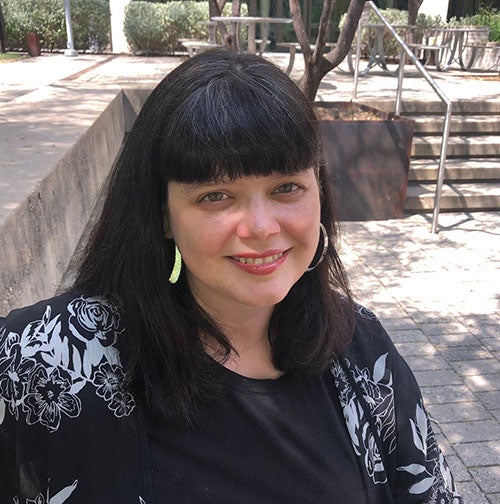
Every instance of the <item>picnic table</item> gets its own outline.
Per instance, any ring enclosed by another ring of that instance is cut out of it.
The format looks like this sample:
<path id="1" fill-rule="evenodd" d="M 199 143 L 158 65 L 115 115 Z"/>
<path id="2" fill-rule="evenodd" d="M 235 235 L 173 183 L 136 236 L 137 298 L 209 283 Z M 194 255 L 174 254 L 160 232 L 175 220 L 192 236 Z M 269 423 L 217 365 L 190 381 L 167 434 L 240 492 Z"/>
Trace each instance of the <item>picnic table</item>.
<path id="1" fill-rule="evenodd" d="M 366 75 L 370 70 L 376 66 L 380 67 L 385 72 L 391 75 L 397 75 L 397 72 L 391 71 L 387 65 L 387 54 L 385 40 L 385 35 L 387 28 L 383 23 L 369 23 L 362 25 L 364 29 L 374 32 L 373 44 L 369 33 L 367 38 L 369 58 L 367 65 L 360 73 L 360 75 Z M 395 30 L 403 33 L 404 37 L 408 42 L 411 38 L 411 34 L 415 27 L 412 25 L 391 25 Z"/>
<path id="2" fill-rule="evenodd" d="M 238 49 L 241 48 L 243 36 L 242 35 L 242 27 L 244 26 L 248 27 L 247 36 L 247 48 L 248 52 L 257 53 L 256 26 L 258 23 L 261 27 L 262 39 L 260 43 L 259 54 L 263 53 L 269 41 L 267 37 L 268 31 L 268 26 L 271 24 L 285 24 L 293 22 L 291 18 L 256 17 L 252 16 L 216 16 L 211 18 L 212 21 L 227 23 L 232 25 L 236 34 L 237 34 L 236 41 Z"/>
<path id="3" fill-rule="evenodd" d="M 438 70 L 447 71 L 455 61 L 459 65 L 462 70 L 470 70 L 473 65 L 477 48 L 483 46 L 480 42 L 481 38 L 487 40 L 489 32 L 489 27 L 484 27 L 470 26 L 467 27 L 433 28 L 428 30 L 427 41 L 431 42 L 437 52 L 435 56 L 435 65 Z M 467 49 L 471 49 L 468 61 L 466 58 Z M 427 48 L 423 46 L 424 51 L 429 49 L 430 44 L 428 43 Z"/>

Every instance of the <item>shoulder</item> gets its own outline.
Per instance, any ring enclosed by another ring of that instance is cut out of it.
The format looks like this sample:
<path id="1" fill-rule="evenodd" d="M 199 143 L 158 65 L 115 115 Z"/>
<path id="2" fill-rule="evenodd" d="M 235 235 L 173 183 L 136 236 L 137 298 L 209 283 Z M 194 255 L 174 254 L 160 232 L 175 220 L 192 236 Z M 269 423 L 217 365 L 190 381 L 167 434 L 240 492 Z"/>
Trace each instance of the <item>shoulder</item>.
<path id="1" fill-rule="evenodd" d="M 89 297 L 71 293 L 67 293 L 14 311 L 0 319 L 0 399 L 15 418 L 24 417 L 28 424 L 40 423 L 52 432 L 58 429 L 60 422 L 66 417 L 76 418 L 81 413 L 83 397 L 90 393 L 103 399 L 116 416 L 128 415 L 133 408 L 133 399 L 124 387 L 127 381 L 122 365 L 117 343 L 124 330 L 120 309 L 116 304 L 103 297 Z"/>
<path id="2" fill-rule="evenodd" d="M 390 337 L 375 313 L 361 305 L 355 305 L 355 324 L 353 336 L 351 343 L 346 353 L 346 357 L 355 360 L 364 360 L 371 361 L 378 356 L 384 353 L 392 354 L 395 350 L 394 345 Z"/>

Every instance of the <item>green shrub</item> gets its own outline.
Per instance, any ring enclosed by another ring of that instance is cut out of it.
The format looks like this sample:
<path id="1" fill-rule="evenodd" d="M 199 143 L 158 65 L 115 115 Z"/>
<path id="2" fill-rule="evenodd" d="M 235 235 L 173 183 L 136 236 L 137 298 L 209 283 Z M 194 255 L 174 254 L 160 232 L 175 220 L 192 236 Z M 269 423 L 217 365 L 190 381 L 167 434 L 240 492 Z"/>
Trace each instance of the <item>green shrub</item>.
<path id="1" fill-rule="evenodd" d="M 178 39 L 187 38 L 208 39 L 208 27 L 202 23 L 209 20 L 209 6 L 207 1 L 183 0 L 185 1 L 171 1 L 164 3 L 144 1 L 133 1 L 127 6 L 124 27 L 126 39 L 133 52 L 137 54 L 169 54 L 181 48 Z M 226 3 L 223 14 L 228 16 L 231 11 L 231 3 Z M 247 11 L 246 5 L 242 4 L 241 14 L 245 15 Z"/>
<path id="2" fill-rule="evenodd" d="M 62 0 L 2 0 L 6 27 L 6 42 L 9 49 L 13 50 L 25 48 L 24 38 L 26 33 L 34 32 L 39 35 L 41 48 L 51 51 L 66 48 L 67 35 L 66 31 L 64 5 Z M 75 48 L 81 51 L 91 50 L 100 52 L 107 48 L 110 38 L 110 25 L 109 0 L 71 0 L 72 24 Z"/>
<path id="3" fill-rule="evenodd" d="M 449 22 L 450 26 L 487 26 L 490 28 L 489 37 L 489 41 L 500 42 L 500 15 L 497 10 L 497 9 L 483 5 L 476 15 L 470 16 L 466 16 L 458 19 L 453 17 Z"/>
<path id="4" fill-rule="evenodd" d="M 110 40 L 110 17 L 109 0 L 72 0 L 71 4 L 72 24 L 75 47 L 79 50 L 87 51 L 88 50 L 101 53 L 109 48 Z"/>
<path id="5" fill-rule="evenodd" d="M 51 50 L 66 47 L 66 33 L 64 15 L 64 9 L 61 0 L 46 0 L 42 2 L 35 0 L 2 0 L 2 4 L 4 11 L 6 34 L 6 44 L 9 49 L 18 49 L 25 48 L 24 38 L 27 32 L 36 32 L 39 36 L 41 45 L 44 49 Z"/>

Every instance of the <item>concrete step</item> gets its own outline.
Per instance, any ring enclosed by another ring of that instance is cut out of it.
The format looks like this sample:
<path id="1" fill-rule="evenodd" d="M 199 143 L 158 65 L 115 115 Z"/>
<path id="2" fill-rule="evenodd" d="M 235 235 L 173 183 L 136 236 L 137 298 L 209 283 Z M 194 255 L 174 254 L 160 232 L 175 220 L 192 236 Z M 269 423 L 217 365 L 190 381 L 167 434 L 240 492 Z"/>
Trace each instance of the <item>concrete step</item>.
<path id="1" fill-rule="evenodd" d="M 445 181 L 488 181 L 500 180 L 500 159 L 496 158 L 451 158 L 446 160 L 445 167 Z M 436 182 L 438 174 L 439 159 L 412 159 L 410 164 L 409 181 L 429 182 Z"/>
<path id="2" fill-rule="evenodd" d="M 484 114 L 491 115 L 500 114 L 500 97 L 496 100 L 489 99 L 487 100 L 481 100 L 479 96 L 477 100 L 472 99 L 466 100 L 454 100 L 452 103 L 452 115 L 467 114 L 477 115 Z M 404 92 L 401 110 L 402 115 L 427 114 L 445 114 L 445 109 L 441 101 L 437 100 L 420 100 L 404 101 Z M 359 101 L 363 104 L 389 112 L 394 112 L 395 108 L 395 98 L 391 98 L 384 100 L 371 100 L 363 99 Z"/>
<path id="3" fill-rule="evenodd" d="M 447 153 L 447 157 L 477 157 L 498 156 L 500 152 L 500 135 L 453 135 L 449 137 Z M 413 143 L 411 153 L 411 157 L 435 157 L 439 156 L 442 140 L 441 135 L 430 135 L 422 137 L 416 135 L 413 139 Z"/>
<path id="4" fill-rule="evenodd" d="M 500 115 L 452 115 L 450 129 L 450 134 L 465 133 L 477 133 L 481 134 L 492 133 L 496 133 L 500 132 Z M 419 115 L 408 116 L 408 118 L 415 121 L 415 134 L 442 134 L 444 126 L 444 115 L 437 115 L 423 114 Z"/>
<path id="5" fill-rule="evenodd" d="M 484 182 L 475 184 L 459 183 L 451 183 L 443 185 L 441 204 L 441 210 L 446 211 L 483 210 L 500 209 L 500 182 Z M 408 186 L 405 208 L 406 212 L 432 211 L 434 204 L 435 184 L 423 184 L 413 183 Z"/>

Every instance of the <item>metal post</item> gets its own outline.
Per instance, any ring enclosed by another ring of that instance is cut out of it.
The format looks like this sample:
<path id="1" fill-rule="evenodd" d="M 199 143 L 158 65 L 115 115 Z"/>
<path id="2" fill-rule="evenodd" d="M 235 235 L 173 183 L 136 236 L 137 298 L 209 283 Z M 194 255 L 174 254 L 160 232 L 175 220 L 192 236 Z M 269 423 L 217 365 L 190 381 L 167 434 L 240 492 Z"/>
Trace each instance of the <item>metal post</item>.
<path id="1" fill-rule="evenodd" d="M 442 189 L 444 179 L 448 140 L 450 128 L 452 109 L 452 103 L 439 87 L 417 58 L 414 53 L 382 14 L 373 1 L 369 0 L 366 3 L 382 22 L 401 48 L 401 55 L 406 54 L 405 59 L 407 58 L 412 62 L 444 104 L 446 109 L 442 139 L 439 164 L 434 203 L 434 208 L 431 231 L 433 233 L 438 233 L 439 217 Z M 398 72 L 398 87 L 396 99 L 396 108 L 401 108 L 401 91 L 404 72 L 404 60 Z M 355 72 L 353 97 L 357 96 L 357 72 Z"/>
<path id="2" fill-rule="evenodd" d="M 356 58 L 354 72 L 354 74 L 353 100 L 357 99 L 357 93 L 359 77 L 359 65 L 361 53 L 362 31 L 362 19 L 361 17 L 358 23 L 356 43 Z"/>
<path id="3" fill-rule="evenodd" d="M 396 101 L 395 114 L 399 116 L 401 113 L 402 95 L 402 91 L 404 75 L 406 59 L 406 54 L 402 47 L 400 48 L 399 57 L 398 80 L 397 92 L 396 97 Z"/>
<path id="4" fill-rule="evenodd" d="M 67 35 L 67 48 L 64 53 L 67 56 L 78 56 L 78 52 L 74 48 L 73 35 L 71 21 L 71 17 L 70 0 L 64 0 L 65 10 L 65 16 Z"/>
<path id="5" fill-rule="evenodd" d="M 434 202 L 433 216 L 432 223 L 431 232 L 435 234 L 438 233 L 440 205 L 441 206 L 442 187 L 444 182 L 445 168 L 445 163 L 447 152 L 447 147 L 450 128 L 452 109 L 452 105 L 449 101 L 446 105 L 446 112 L 444 124 L 440 155 L 440 157 Z"/>

